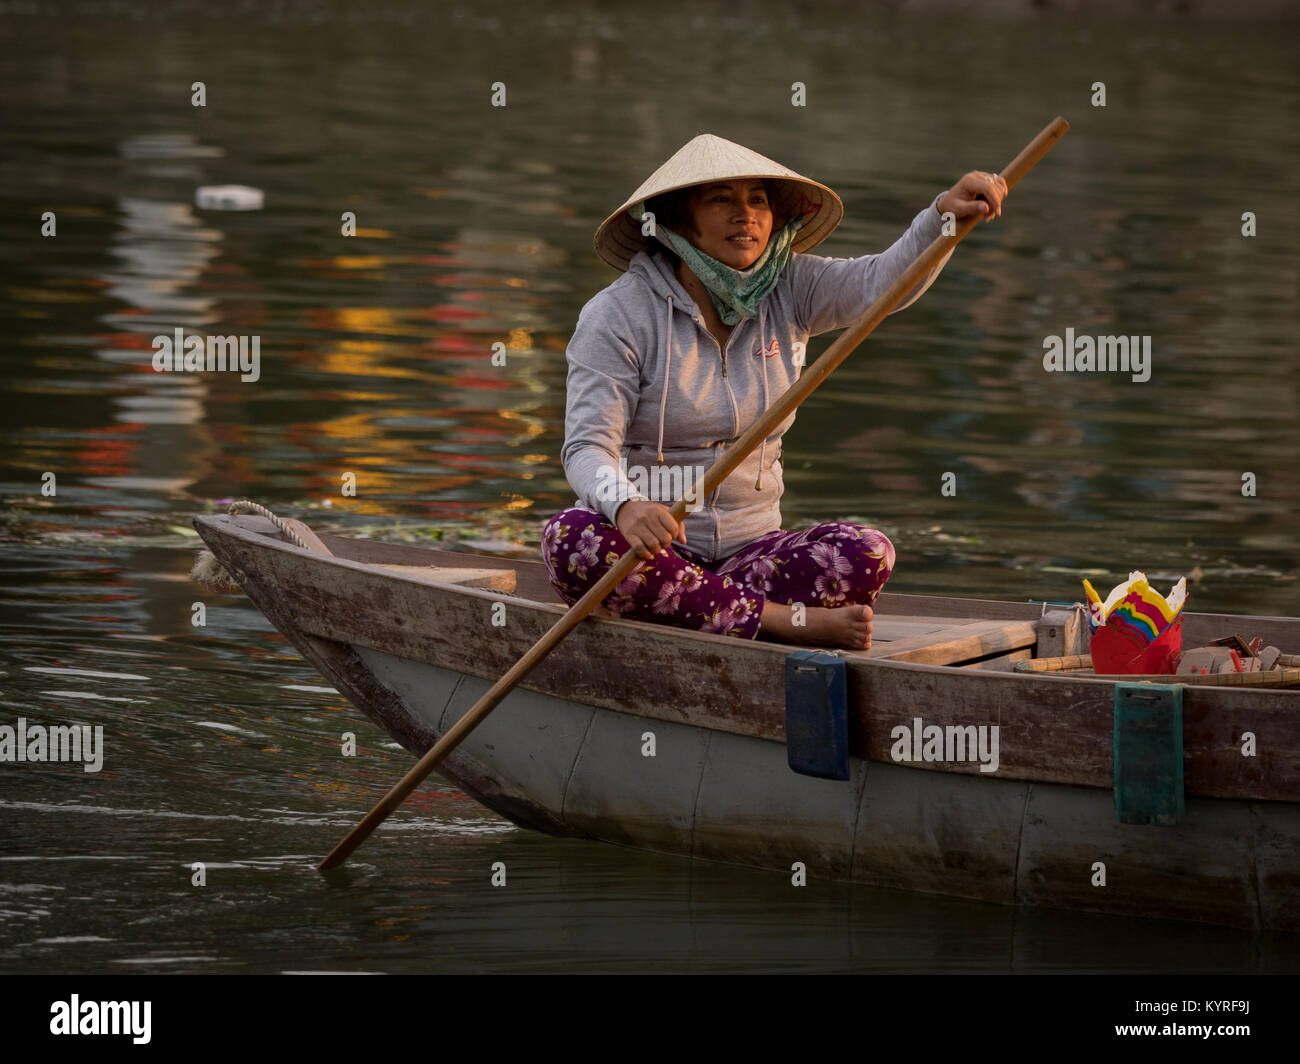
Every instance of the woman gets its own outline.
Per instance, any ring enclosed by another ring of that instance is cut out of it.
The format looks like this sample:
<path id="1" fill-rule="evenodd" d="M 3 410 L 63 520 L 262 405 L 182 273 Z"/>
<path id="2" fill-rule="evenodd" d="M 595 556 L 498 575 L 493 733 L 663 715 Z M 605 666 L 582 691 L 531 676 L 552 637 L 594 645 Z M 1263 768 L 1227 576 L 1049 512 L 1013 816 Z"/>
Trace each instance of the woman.
<path id="1" fill-rule="evenodd" d="M 863 311 L 940 233 L 944 215 L 998 217 L 1007 185 L 996 175 L 973 171 L 919 213 L 903 237 L 881 255 L 835 260 L 803 254 L 830 234 L 844 213 L 835 192 L 737 144 L 701 134 L 670 158 L 596 231 L 595 248 L 605 261 L 626 273 L 585 305 L 567 351 L 568 369 L 564 470 L 580 501 L 551 519 L 543 535 L 543 553 L 552 583 L 567 602 L 576 602 L 631 546 L 645 561 L 603 603 L 612 614 L 747 638 L 763 633 L 782 641 L 861 649 L 870 647 L 872 607 L 894 564 L 893 545 L 875 529 L 836 521 L 795 533 L 780 529 L 781 438 L 795 418 L 787 418 L 707 499 L 697 500 L 681 524 L 668 509 L 799 375 L 808 336 L 844 327 Z M 942 261 L 897 309 L 917 299 L 944 265 Z"/>

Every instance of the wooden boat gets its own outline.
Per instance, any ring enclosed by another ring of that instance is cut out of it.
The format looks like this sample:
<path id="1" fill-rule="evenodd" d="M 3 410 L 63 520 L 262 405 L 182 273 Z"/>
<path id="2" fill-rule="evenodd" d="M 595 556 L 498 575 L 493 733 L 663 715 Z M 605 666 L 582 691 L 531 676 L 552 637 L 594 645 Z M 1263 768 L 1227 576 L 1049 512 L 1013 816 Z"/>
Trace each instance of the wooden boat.
<path id="1" fill-rule="evenodd" d="M 522 826 L 670 853 L 784 870 L 802 862 L 806 875 L 1005 903 L 1176 919 L 1256 929 L 1300 931 L 1300 689 L 1183 686 L 1181 706 L 1181 814 L 1174 824 L 1117 822 L 1115 789 L 1116 682 L 1077 675 L 1012 672 L 1015 661 L 1063 653 L 1064 619 L 1036 604 L 884 593 L 877 605 L 874 645 L 867 653 L 841 652 L 847 684 L 849 779 L 818 779 L 790 770 L 786 745 L 786 666 L 793 647 L 610 618 L 587 619 L 446 759 L 441 772 L 486 807 Z M 196 517 L 199 534 L 264 614 L 337 689 L 413 754 L 422 754 L 564 612 L 540 562 L 322 536 L 331 555 L 290 545 L 263 517 Z M 946 729 L 999 726 L 997 771 L 970 760 L 898 761 L 897 729 L 919 721 Z M 1235 631 L 1289 649 L 1300 647 L 1300 619 L 1185 613 L 1185 646 L 1196 646 Z"/>

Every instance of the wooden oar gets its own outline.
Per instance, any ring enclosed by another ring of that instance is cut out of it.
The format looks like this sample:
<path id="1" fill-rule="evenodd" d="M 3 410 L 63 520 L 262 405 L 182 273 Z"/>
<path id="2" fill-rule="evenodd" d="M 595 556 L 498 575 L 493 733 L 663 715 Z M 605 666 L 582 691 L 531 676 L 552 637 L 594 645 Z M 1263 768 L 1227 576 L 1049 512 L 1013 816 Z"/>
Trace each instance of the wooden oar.
<path id="1" fill-rule="evenodd" d="M 706 472 L 692 496 L 677 500 L 669 510 L 676 521 L 683 521 L 690 503 L 711 493 L 755 447 L 797 408 L 928 273 L 981 220 L 978 214 L 956 223 L 954 235 L 938 237 L 843 334 L 803 374 Z M 352 852 L 506 696 L 509 692 L 641 563 L 632 548 L 540 638 L 416 764 L 317 867 L 321 872 L 343 863 Z M 1010 190 L 1028 172 L 1070 127 L 1064 118 L 1056 117 L 1000 173 Z"/>

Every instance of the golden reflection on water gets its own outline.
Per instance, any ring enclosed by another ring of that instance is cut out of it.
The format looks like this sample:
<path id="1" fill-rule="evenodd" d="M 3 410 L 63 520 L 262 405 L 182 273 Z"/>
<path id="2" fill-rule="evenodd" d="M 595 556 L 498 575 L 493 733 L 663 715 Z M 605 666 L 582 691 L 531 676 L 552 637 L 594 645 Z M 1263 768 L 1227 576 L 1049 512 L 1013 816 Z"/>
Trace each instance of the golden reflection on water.
<path id="1" fill-rule="evenodd" d="M 334 345 L 318 353 L 312 352 L 307 356 L 313 360 L 320 358 L 319 364 L 312 367 L 322 373 L 336 375 L 350 380 L 368 377 L 386 377 L 411 380 L 433 380 L 434 374 L 411 367 L 388 364 L 391 353 L 390 345 L 377 341 L 339 340 Z M 345 387 L 340 394 L 346 398 L 359 399 L 358 395 Z"/>

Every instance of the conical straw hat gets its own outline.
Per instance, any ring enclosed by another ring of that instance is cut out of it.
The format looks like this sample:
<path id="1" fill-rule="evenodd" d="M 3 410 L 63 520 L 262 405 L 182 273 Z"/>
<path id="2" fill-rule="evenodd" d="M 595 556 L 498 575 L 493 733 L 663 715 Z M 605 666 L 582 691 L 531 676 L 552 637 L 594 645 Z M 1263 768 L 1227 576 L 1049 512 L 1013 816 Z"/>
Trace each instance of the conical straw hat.
<path id="1" fill-rule="evenodd" d="M 834 191 L 738 144 L 710 134 L 701 134 L 689 141 L 647 179 L 630 197 L 598 227 L 594 241 L 596 252 L 607 263 L 624 272 L 633 256 L 647 247 L 647 238 L 641 234 L 641 222 L 628 215 L 628 207 L 661 194 L 701 183 L 749 178 L 773 179 L 780 182 L 773 206 L 775 212 L 788 219 L 803 214 L 805 223 L 792 244 L 793 252 L 805 252 L 826 238 L 843 218 L 843 203 Z"/>

